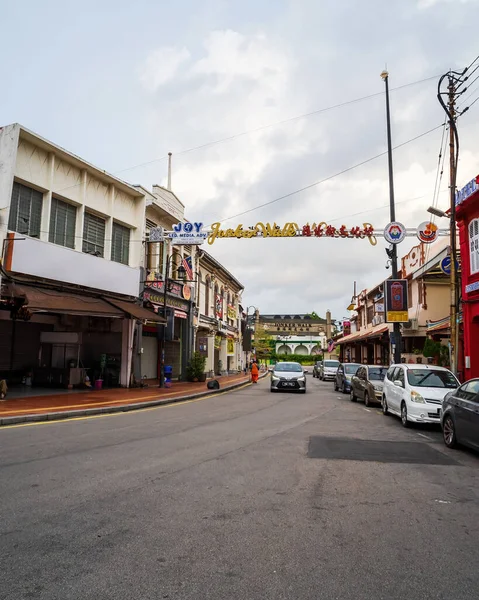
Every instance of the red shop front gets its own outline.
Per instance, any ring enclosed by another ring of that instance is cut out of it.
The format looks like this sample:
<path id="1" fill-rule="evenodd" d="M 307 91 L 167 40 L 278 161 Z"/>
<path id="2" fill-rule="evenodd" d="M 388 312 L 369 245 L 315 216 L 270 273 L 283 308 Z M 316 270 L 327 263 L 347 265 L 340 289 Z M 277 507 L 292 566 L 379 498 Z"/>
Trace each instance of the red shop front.
<path id="1" fill-rule="evenodd" d="M 459 232 L 462 269 L 462 297 L 463 315 L 464 349 L 465 380 L 475 377 L 479 377 L 479 175 L 473 179 L 456 194 L 456 219 Z"/>

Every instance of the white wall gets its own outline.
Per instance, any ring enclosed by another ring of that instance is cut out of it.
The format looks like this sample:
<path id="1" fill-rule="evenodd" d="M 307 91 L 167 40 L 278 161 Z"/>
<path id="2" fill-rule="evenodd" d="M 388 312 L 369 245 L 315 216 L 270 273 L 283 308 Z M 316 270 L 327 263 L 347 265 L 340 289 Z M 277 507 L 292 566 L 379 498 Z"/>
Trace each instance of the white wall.
<path id="1" fill-rule="evenodd" d="M 137 270 L 142 261 L 145 213 L 145 199 L 140 192 L 115 178 L 99 172 L 95 167 L 15 124 L 0 129 L 0 208 L 4 226 L 0 230 L 0 243 L 5 236 L 12 191 L 13 179 L 43 192 L 43 204 L 40 240 L 46 245 L 35 246 L 37 252 L 47 253 L 43 257 L 31 256 L 32 267 L 28 267 L 27 261 L 20 247 L 16 246 L 16 265 L 20 272 L 107 290 L 128 289 L 130 294 L 137 296 L 138 286 L 133 293 L 132 282 L 138 279 L 123 265 L 110 261 L 113 221 L 130 228 L 129 266 Z M 48 243 L 51 200 L 53 194 L 77 207 L 76 218 L 75 251 Z M 85 209 L 105 218 L 106 224 L 104 258 L 90 257 L 82 254 L 83 220 Z M 48 267 L 47 263 L 53 260 L 56 270 Z M 61 263 L 67 256 L 69 261 L 65 268 Z M 124 282 L 117 281 L 118 276 L 125 278 Z M 33 247 L 28 243 L 23 246 L 28 246 L 32 251 Z M 84 269 L 91 269 L 89 275 Z M 107 275 L 109 267 L 112 271 Z"/>
<path id="2" fill-rule="evenodd" d="M 138 296 L 140 271 L 134 268 L 79 252 L 74 250 L 27 237 L 14 241 L 12 265 L 12 271 L 14 272 L 52 280 L 60 281 L 115 293 L 133 296 Z"/>

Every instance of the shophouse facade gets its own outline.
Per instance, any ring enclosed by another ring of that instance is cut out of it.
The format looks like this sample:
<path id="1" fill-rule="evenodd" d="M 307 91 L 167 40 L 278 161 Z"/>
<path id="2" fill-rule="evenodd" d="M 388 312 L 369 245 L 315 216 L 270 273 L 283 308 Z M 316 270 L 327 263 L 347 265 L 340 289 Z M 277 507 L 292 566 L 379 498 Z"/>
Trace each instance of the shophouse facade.
<path id="1" fill-rule="evenodd" d="M 149 319 L 158 324 L 164 320 L 151 310 L 145 309 L 138 303 L 145 223 L 145 197 L 143 192 L 15 123 L 0 129 L 0 240 L 2 251 L 0 318 L 0 375 L 12 382 L 32 379 L 34 385 L 69 386 L 81 384 L 86 377 L 104 380 L 105 384 L 130 386 L 136 322 Z"/>

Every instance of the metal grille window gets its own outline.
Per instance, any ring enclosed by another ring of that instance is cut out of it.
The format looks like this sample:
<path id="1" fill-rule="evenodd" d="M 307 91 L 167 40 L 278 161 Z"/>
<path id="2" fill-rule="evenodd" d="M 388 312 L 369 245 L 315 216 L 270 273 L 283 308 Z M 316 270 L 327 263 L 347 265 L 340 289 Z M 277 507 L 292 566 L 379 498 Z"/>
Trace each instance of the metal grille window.
<path id="1" fill-rule="evenodd" d="M 475 219 L 470 222 L 469 227 L 470 256 L 470 266 L 471 274 L 479 273 L 479 219 Z"/>
<path id="2" fill-rule="evenodd" d="M 76 212 L 76 207 L 56 198 L 52 198 L 51 208 L 49 238 L 49 242 L 70 248 L 74 248 L 75 240 Z"/>
<path id="3" fill-rule="evenodd" d="M 83 240 L 82 252 L 92 254 L 96 256 L 104 257 L 105 233 L 105 220 L 102 218 L 90 213 L 85 212 L 84 217 Z"/>
<path id="4" fill-rule="evenodd" d="M 37 238 L 40 237 L 41 217 L 42 210 L 43 196 L 41 192 L 14 181 L 12 192 L 8 227 L 11 231 Z"/>
<path id="5" fill-rule="evenodd" d="M 123 264 L 128 265 L 129 261 L 130 231 L 130 229 L 113 222 L 112 233 L 111 260 Z"/>

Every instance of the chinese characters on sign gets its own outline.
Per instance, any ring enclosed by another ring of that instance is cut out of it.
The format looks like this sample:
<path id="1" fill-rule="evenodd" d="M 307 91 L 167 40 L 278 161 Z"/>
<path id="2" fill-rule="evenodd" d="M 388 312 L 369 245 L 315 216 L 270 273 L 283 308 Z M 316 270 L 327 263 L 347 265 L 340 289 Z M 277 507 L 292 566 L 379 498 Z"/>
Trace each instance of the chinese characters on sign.
<path id="1" fill-rule="evenodd" d="M 234 320 L 236 317 L 236 313 L 235 309 L 233 305 L 228 305 L 227 309 L 227 313 L 228 319 Z"/>
<path id="2" fill-rule="evenodd" d="M 223 318 L 223 300 L 221 295 L 217 293 L 215 300 L 215 306 L 216 318 L 220 320 Z"/>
<path id="3" fill-rule="evenodd" d="M 233 338 L 227 338 L 227 354 L 230 355 L 234 355 L 234 342 Z"/>
<path id="4" fill-rule="evenodd" d="M 386 306 L 386 322 L 406 322 L 409 320 L 408 313 L 408 293 L 407 280 L 404 279 L 400 280 L 386 280 L 385 285 L 386 292 L 385 296 Z"/>
<path id="5" fill-rule="evenodd" d="M 221 229 L 221 223 L 217 222 L 212 225 L 208 238 L 208 242 L 211 246 L 217 239 L 226 238 L 235 238 L 240 239 L 244 238 L 267 237 L 324 237 L 368 239 L 372 245 L 377 245 L 377 240 L 374 234 L 374 227 L 368 223 L 364 223 L 362 227 L 356 226 L 348 229 L 344 224 L 337 228 L 324 222 L 303 225 L 301 228 L 297 223 L 287 223 L 282 227 L 273 222 L 273 224 L 260 222 L 255 225 L 245 229 L 241 223 L 234 230 L 233 228 Z"/>

